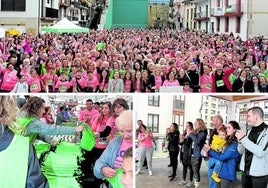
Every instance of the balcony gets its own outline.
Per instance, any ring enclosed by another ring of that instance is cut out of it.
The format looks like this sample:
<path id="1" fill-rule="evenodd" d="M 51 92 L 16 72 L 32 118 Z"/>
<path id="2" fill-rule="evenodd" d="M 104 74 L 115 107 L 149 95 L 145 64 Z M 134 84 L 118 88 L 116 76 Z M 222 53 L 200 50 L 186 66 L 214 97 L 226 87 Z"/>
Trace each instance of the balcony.
<path id="1" fill-rule="evenodd" d="M 216 8 L 212 8 L 210 12 L 211 12 L 211 16 L 218 17 L 224 16 L 225 12 L 225 9 L 222 7 L 218 7 Z"/>
<path id="2" fill-rule="evenodd" d="M 209 20 L 208 12 L 204 12 L 206 11 L 202 12 L 199 12 L 195 13 L 195 15 L 194 20 L 198 21 Z"/>
<path id="3" fill-rule="evenodd" d="M 243 13 L 241 9 L 241 4 L 231 4 L 233 5 L 229 5 L 226 7 L 224 16 L 227 17 L 239 17 L 243 15 Z"/>

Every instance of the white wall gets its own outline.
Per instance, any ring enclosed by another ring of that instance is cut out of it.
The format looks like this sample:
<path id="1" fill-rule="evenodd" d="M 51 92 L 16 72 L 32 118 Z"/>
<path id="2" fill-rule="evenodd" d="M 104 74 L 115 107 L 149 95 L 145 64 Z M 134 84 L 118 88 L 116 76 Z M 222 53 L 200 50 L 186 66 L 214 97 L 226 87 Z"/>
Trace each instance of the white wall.
<path id="1" fill-rule="evenodd" d="M 146 126 L 148 121 L 147 117 L 149 113 L 154 114 L 158 114 L 159 116 L 159 133 L 160 133 L 164 134 L 165 132 L 167 127 L 169 127 L 172 122 L 173 99 L 173 95 L 165 94 L 161 94 L 160 99 L 160 106 L 158 107 L 152 106 L 148 106 L 148 96 L 144 94 L 136 94 L 133 96 L 134 106 L 135 118 L 135 122 L 139 119 L 143 121 Z"/>
<path id="2" fill-rule="evenodd" d="M 15 11 L 17 12 L 11 11 L 0 11 L 0 17 L 3 18 L 12 18 L 16 17 L 21 18 L 21 17 L 26 18 L 37 18 L 38 16 L 38 1 L 40 0 L 26 0 L 26 11 Z M 1 3 L 0 4 L 1 7 Z M 0 1 L 1 2 L 1 0 Z"/>

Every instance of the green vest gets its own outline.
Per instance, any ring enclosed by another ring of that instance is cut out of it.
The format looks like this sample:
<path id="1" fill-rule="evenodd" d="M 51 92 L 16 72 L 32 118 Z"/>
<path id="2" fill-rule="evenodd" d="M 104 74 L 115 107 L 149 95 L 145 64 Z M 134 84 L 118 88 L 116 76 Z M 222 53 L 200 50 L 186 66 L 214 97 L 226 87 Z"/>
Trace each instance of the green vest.
<path id="1" fill-rule="evenodd" d="M 27 126 L 31 121 L 35 119 L 34 117 L 20 117 L 16 119 L 15 125 L 12 130 L 13 130 L 14 133 L 20 135 L 24 135 L 25 130 Z M 34 133 L 28 136 L 31 143 L 34 141 L 37 135 L 37 133 Z"/>
<path id="2" fill-rule="evenodd" d="M 27 175 L 28 167 L 29 145 L 29 141 L 27 138 L 17 135 L 15 135 L 12 142 L 11 143 L 8 147 L 8 148 L 0 152 L 0 161 L 1 165 L 0 176 L 1 177 L 0 186 L 2 188 L 16 188 L 25 188 L 26 184 Z"/>

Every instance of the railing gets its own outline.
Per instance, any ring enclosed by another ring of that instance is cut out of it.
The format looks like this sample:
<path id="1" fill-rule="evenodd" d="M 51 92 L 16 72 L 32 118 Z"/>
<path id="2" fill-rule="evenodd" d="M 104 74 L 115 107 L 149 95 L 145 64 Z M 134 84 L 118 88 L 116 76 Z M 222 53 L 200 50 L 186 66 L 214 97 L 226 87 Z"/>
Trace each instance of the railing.
<path id="1" fill-rule="evenodd" d="M 219 7 L 215 8 L 211 8 L 211 12 L 210 10 L 211 16 L 223 16 L 225 12 L 225 11 L 224 7 Z"/>
<path id="2" fill-rule="evenodd" d="M 210 13 L 211 16 L 224 16 L 226 14 L 241 14 L 243 11 L 242 4 L 233 4 L 229 5 L 225 7 L 221 7 L 211 8 Z"/>
<path id="3" fill-rule="evenodd" d="M 195 18 L 207 18 L 208 16 L 208 12 L 204 11 L 203 12 L 199 12 L 195 13 Z"/>
<path id="4" fill-rule="evenodd" d="M 242 12 L 241 8 L 241 4 L 231 4 L 233 5 L 228 5 L 225 10 L 226 15 L 227 14 L 232 13 L 241 13 Z"/>

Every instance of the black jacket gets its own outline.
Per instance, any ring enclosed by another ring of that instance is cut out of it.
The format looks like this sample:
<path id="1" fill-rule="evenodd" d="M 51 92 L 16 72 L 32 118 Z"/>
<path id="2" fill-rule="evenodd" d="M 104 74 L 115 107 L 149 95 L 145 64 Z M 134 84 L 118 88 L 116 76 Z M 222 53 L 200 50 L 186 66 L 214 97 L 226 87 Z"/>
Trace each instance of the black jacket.
<path id="1" fill-rule="evenodd" d="M 168 133 L 167 137 L 168 143 L 168 151 L 179 151 L 179 141 L 180 143 L 179 138 L 180 133 L 179 131 L 176 131 Z"/>
<path id="2" fill-rule="evenodd" d="M 193 142 L 191 138 L 189 137 L 185 138 L 180 144 L 181 146 L 180 155 L 180 161 L 181 161 L 183 165 L 191 165 L 191 155 L 193 151 L 192 146 L 192 142 Z"/>

